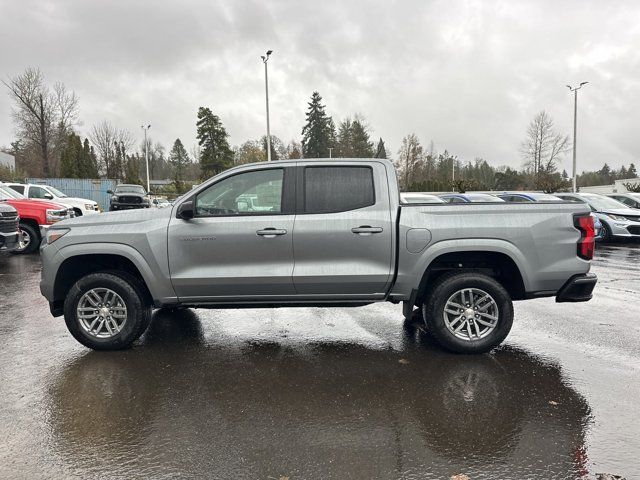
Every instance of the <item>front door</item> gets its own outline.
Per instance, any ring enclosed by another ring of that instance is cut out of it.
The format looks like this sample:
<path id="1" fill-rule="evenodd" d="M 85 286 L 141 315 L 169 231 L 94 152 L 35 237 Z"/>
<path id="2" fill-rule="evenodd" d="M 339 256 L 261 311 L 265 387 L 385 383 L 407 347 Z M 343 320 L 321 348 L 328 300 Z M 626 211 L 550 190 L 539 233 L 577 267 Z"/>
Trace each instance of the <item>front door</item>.
<path id="1" fill-rule="evenodd" d="M 297 214 L 294 230 L 294 285 L 298 294 L 319 299 L 338 300 L 343 296 L 351 300 L 358 298 L 379 298 L 384 296 L 392 277 L 393 222 L 391 217 L 386 170 L 383 164 L 364 165 L 360 163 L 344 161 L 344 165 L 300 164 L 297 179 Z"/>
<path id="2" fill-rule="evenodd" d="M 181 301 L 222 301 L 226 300 L 267 301 L 273 296 L 284 296 L 295 294 L 292 280 L 293 260 L 292 236 L 294 221 L 293 195 L 294 181 L 292 168 L 262 168 L 234 173 L 218 181 L 197 193 L 193 198 L 195 218 L 188 220 L 173 217 L 170 221 L 168 235 L 168 251 L 170 271 L 174 288 Z"/>

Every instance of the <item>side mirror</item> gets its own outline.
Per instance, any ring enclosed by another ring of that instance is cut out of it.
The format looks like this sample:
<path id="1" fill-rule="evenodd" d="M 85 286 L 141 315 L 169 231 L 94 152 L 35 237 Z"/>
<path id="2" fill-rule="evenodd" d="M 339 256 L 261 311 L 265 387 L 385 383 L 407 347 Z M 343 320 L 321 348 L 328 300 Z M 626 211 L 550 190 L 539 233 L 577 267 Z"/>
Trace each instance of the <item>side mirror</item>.
<path id="1" fill-rule="evenodd" d="M 44 196 L 45 199 L 52 200 L 54 198 L 53 195 L 49 193 L 45 193 Z"/>
<path id="2" fill-rule="evenodd" d="M 191 220 L 194 216 L 194 212 L 193 201 L 184 201 L 178 208 L 177 213 L 177 217 L 186 220 Z"/>
<path id="3" fill-rule="evenodd" d="M 114 194 L 113 190 L 109 189 L 106 191 L 107 193 L 112 195 Z"/>

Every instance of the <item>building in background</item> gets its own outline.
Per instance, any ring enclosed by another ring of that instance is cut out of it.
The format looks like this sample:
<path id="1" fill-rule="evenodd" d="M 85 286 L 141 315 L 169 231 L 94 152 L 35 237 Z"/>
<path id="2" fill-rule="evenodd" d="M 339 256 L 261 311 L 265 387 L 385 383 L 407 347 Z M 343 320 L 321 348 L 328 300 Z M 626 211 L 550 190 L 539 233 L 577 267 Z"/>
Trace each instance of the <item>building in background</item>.
<path id="1" fill-rule="evenodd" d="M 12 155 L 2 152 L 0 152 L 0 166 L 7 167 L 13 170 L 15 170 L 15 157 Z"/>
<path id="2" fill-rule="evenodd" d="M 628 183 L 631 184 L 640 184 L 640 178 L 633 178 L 627 179 L 616 180 L 614 184 L 610 185 L 587 186 L 578 188 L 581 193 L 596 193 L 600 194 L 617 193 L 624 193 L 628 191 L 624 184 Z"/>

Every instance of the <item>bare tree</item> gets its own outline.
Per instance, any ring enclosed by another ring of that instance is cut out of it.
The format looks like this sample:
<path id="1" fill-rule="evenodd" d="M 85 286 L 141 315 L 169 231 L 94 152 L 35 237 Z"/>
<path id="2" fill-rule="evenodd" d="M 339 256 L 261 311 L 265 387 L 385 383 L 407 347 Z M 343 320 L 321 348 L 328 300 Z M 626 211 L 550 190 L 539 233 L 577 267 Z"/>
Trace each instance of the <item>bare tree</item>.
<path id="1" fill-rule="evenodd" d="M 89 135 L 90 140 L 94 146 L 97 153 L 100 169 L 107 178 L 122 178 L 123 174 L 122 167 L 124 166 L 118 164 L 119 151 L 125 151 L 132 147 L 135 143 L 133 137 L 128 131 L 120 129 L 107 121 L 103 121 L 98 124 L 93 125 Z"/>
<path id="2" fill-rule="evenodd" d="M 403 138 L 401 147 L 398 153 L 397 168 L 399 171 L 402 185 L 405 191 L 408 189 L 415 177 L 416 170 L 419 169 L 424 158 L 423 152 L 423 148 L 419 141 L 418 137 L 414 134 L 409 134 Z"/>
<path id="3" fill-rule="evenodd" d="M 552 173 L 556 171 L 558 161 L 569 149 L 569 136 L 563 135 L 555 130 L 553 119 L 543 110 L 536 115 L 530 123 L 527 129 L 526 139 L 522 144 L 520 150 L 526 166 L 530 168 L 534 174 L 543 173 Z"/>
<path id="4" fill-rule="evenodd" d="M 43 174 L 46 178 L 54 172 L 57 161 L 56 155 L 59 145 L 76 121 L 78 114 L 78 100 L 75 93 L 67 91 L 65 86 L 59 82 L 51 90 L 45 83 L 43 74 L 39 69 L 30 67 L 22 74 L 2 82 L 9 90 L 10 95 L 15 103 L 12 113 L 12 117 L 16 127 L 16 132 L 19 138 L 36 145 L 39 151 Z"/>

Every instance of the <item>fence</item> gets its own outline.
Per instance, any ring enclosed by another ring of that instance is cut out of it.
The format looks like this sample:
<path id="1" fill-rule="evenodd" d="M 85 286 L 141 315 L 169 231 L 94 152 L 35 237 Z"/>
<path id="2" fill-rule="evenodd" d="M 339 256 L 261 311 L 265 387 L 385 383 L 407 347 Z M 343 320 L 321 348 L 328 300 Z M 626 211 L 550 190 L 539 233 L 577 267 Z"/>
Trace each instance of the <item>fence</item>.
<path id="1" fill-rule="evenodd" d="M 104 211 L 108 211 L 109 206 L 110 196 L 106 190 L 114 190 L 117 183 L 115 180 L 107 179 L 84 179 L 62 178 L 50 178 L 46 179 L 38 178 L 26 178 L 27 183 L 38 184 L 45 184 L 56 188 L 70 197 L 76 197 L 90 199 L 96 201 Z"/>

